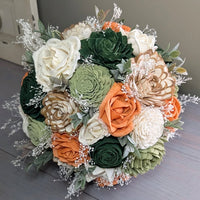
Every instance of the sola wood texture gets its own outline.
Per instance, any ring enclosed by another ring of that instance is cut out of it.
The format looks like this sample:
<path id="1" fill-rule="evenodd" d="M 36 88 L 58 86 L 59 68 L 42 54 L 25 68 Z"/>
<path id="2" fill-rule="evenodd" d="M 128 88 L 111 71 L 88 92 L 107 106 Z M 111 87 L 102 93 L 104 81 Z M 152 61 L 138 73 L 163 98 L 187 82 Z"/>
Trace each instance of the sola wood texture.
<path id="1" fill-rule="evenodd" d="M 78 199 L 85 200 L 83 199 L 91 200 L 95 199 L 104 200 L 108 200 L 112 199 L 119 200 L 123 199 L 130 200 L 142 200 L 146 199 L 151 200 L 159 200 L 163 199 L 168 200 L 196 200 L 200 199 L 199 191 L 200 187 L 200 105 L 189 105 L 186 109 L 182 119 L 185 123 L 184 130 L 179 132 L 180 136 L 166 144 L 166 154 L 162 163 L 152 171 L 150 171 L 144 175 L 140 175 L 136 178 L 132 178 L 132 182 L 128 185 L 123 187 L 117 186 L 111 189 L 98 189 L 95 184 L 89 184 L 85 192 Z M 13 147 L 14 141 L 23 139 L 25 136 L 21 130 L 13 136 L 8 137 L 8 132 L 1 130 L 0 139 L 0 200 L 20 200 L 24 199 L 29 200 L 41 199 L 42 200 L 63 200 L 66 193 L 66 187 L 64 183 L 60 182 L 53 182 L 53 180 L 57 178 L 57 168 L 55 164 L 51 164 L 45 168 L 36 175 L 31 175 L 22 170 L 15 168 L 10 162 L 17 156 L 17 152 Z M 21 79 L 24 73 L 21 67 L 11 63 L 1 60 L 0 61 L 0 89 L 1 93 L 0 100 L 0 105 L 11 96 L 16 93 L 19 92 Z M 9 112 L 0 108 L 0 125 L 9 118 Z"/>

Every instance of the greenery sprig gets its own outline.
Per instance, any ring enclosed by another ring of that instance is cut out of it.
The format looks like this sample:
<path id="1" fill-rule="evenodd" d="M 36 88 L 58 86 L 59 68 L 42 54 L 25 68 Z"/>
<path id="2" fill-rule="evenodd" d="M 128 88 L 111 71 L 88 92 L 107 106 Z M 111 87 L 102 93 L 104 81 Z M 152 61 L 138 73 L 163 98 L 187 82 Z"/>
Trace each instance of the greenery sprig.
<path id="1" fill-rule="evenodd" d="M 48 25 L 47 30 L 45 27 L 43 23 L 39 20 L 38 23 L 39 30 L 36 30 L 37 33 L 38 31 L 41 35 L 41 39 L 45 40 L 47 42 L 49 39 L 54 38 L 60 39 L 62 38 L 61 33 L 62 32 L 60 32 L 56 29 L 55 29 Z"/>
<path id="2" fill-rule="evenodd" d="M 165 128 L 170 127 L 182 130 L 183 128 L 182 127 L 184 123 L 182 120 L 181 122 L 181 118 L 178 118 L 178 119 L 171 121 L 169 121 L 165 122 L 164 126 Z"/>
<path id="3" fill-rule="evenodd" d="M 31 157 L 31 162 L 29 159 L 29 163 L 26 169 L 26 171 L 30 171 L 32 169 L 36 169 L 34 170 L 39 171 L 41 168 L 42 167 L 46 165 L 49 161 L 53 159 L 53 153 L 51 149 L 47 149 L 46 151 L 45 149 L 45 152 L 36 157 Z"/>
<path id="4" fill-rule="evenodd" d="M 74 114 L 69 117 L 73 120 L 71 121 L 73 125 L 73 126 L 75 129 L 80 125 L 83 123 L 86 127 L 88 121 L 94 114 L 96 110 L 95 108 L 91 107 L 90 108 L 85 110 L 80 108 L 81 111 Z"/>
<path id="5" fill-rule="evenodd" d="M 115 81 L 117 82 L 121 82 L 125 80 L 126 76 L 127 75 L 131 73 L 131 59 L 130 59 L 126 62 L 123 58 L 121 63 L 116 65 L 116 69 L 110 69 L 110 73 L 112 74 Z"/>

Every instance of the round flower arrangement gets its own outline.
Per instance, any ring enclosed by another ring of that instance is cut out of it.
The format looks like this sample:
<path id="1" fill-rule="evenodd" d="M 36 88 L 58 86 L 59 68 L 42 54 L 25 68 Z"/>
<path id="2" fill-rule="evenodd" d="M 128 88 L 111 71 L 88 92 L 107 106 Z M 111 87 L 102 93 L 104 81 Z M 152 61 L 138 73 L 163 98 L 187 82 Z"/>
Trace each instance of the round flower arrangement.
<path id="1" fill-rule="evenodd" d="M 181 112 L 181 105 L 177 93 L 181 75 L 186 76 L 186 70 L 176 63 L 184 61 L 179 57 L 177 46 L 172 51 L 161 49 L 156 42 L 156 32 L 152 29 L 141 30 L 137 27 L 133 29 L 121 23 L 115 21 L 120 17 L 121 9 L 115 5 L 112 20 L 105 21 L 107 12 L 96 8 L 97 17 L 89 17 L 84 21 L 65 29 L 62 33 L 52 27 L 45 28 L 43 24 L 39 21 L 39 30 L 36 34 L 38 39 L 28 45 L 25 60 L 26 65 L 29 69 L 22 81 L 20 97 L 20 113 L 24 121 L 23 128 L 33 145 L 32 154 L 33 161 L 29 164 L 29 168 L 34 167 L 39 168 L 51 160 L 57 162 L 60 172 L 61 178 L 66 181 L 71 181 L 68 194 L 73 194 L 85 188 L 86 182 L 95 181 L 101 187 L 127 183 L 133 175 L 135 177 L 139 174 L 143 174 L 152 169 L 161 162 L 165 153 L 164 143 L 175 135 L 181 124 L 179 116 Z"/>

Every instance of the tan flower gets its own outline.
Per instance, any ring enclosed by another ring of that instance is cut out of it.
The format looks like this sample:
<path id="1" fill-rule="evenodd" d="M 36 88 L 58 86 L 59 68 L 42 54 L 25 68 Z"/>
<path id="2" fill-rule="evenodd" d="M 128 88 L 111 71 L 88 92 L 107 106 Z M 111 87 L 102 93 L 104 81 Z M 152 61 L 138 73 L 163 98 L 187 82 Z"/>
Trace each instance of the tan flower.
<path id="1" fill-rule="evenodd" d="M 175 80 L 168 71 L 168 68 L 165 63 L 161 56 L 156 52 L 151 51 L 153 50 L 149 50 L 142 54 L 141 54 L 135 58 L 132 59 L 132 73 L 128 78 L 128 84 L 132 91 L 139 98 L 142 103 L 149 106 L 151 105 L 160 106 L 164 104 L 166 99 L 170 99 L 173 95 L 175 91 Z"/>
<path id="2" fill-rule="evenodd" d="M 41 110 L 41 114 L 44 115 L 45 119 L 45 123 L 50 126 L 51 126 L 52 132 L 56 132 L 63 133 L 65 132 L 70 133 L 73 131 L 74 131 L 71 122 L 70 116 L 78 111 L 78 109 L 73 101 L 69 96 L 67 92 L 61 93 L 63 92 L 49 92 L 45 97 L 43 100 L 43 109 Z"/>

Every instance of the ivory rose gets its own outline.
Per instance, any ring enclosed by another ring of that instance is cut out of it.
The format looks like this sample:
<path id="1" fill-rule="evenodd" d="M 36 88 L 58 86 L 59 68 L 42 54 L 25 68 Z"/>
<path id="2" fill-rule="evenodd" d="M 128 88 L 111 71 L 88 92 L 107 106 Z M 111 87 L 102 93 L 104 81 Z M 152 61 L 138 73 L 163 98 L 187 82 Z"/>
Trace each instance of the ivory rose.
<path id="1" fill-rule="evenodd" d="M 43 91 L 46 92 L 52 90 L 52 84 L 50 78 L 51 77 L 61 78 L 61 74 L 67 80 L 71 78 L 77 66 L 77 61 L 79 60 L 80 56 L 79 50 L 81 45 L 80 46 L 80 41 L 78 37 L 72 36 L 65 40 L 61 40 L 53 38 L 48 40 L 46 44 L 47 45 L 42 46 L 40 49 L 33 53 L 33 58 L 35 66 L 36 76 L 37 82 L 43 86 Z"/>
<path id="2" fill-rule="evenodd" d="M 52 145 L 53 153 L 54 157 L 58 158 L 61 162 L 66 163 L 75 167 L 77 167 L 83 163 L 90 159 L 88 155 L 88 148 L 83 147 L 79 142 L 77 137 L 74 137 L 67 134 L 64 134 L 54 133 L 52 137 Z"/>
<path id="3" fill-rule="evenodd" d="M 62 34 L 63 38 L 66 39 L 70 37 L 71 36 L 75 36 L 79 38 L 81 40 L 89 38 L 89 37 L 92 32 L 92 27 L 84 23 L 80 23 L 82 22 L 79 23 L 75 25 L 73 25 L 70 27 L 65 29 L 63 33 Z"/>
<path id="4" fill-rule="evenodd" d="M 121 137 L 126 135 L 130 133 L 133 129 L 133 121 L 134 117 L 140 113 L 141 107 L 139 101 L 135 100 L 134 98 L 130 98 L 126 93 L 122 91 L 122 87 L 125 86 L 121 83 L 114 83 L 112 87 L 104 99 L 99 108 L 99 114 L 100 118 L 104 121 L 108 128 L 111 135 L 115 137 Z M 127 92 L 129 90 L 128 85 L 126 88 Z"/>
<path id="5" fill-rule="evenodd" d="M 128 43 L 131 44 L 132 44 L 133 52 L 134 55 L 136 56 L 140 54 L 141 53 L 143 53 L 150 49 L 153 49 L 155 45 L 156 40 L 154 36 L 153 35 L 149 35 L 145 34 L 140 30 L 139 29 L 135 29 L 127 33 L 126 32 L 128 39 Z"/>
<path id="6" fill-rule="evenodd" d="M 93 117 L 88 121 L 86 126 L 84 125 L 80 128 L 79 135 L 79 140 L 82 144 L 87 145 L 91 145 L 95 143 L 99 140 L 103 138 L 104 136 L 108 136 L 110 135 L 105 124 L 99 119 L 99 112 L 95 113 Z"/>

